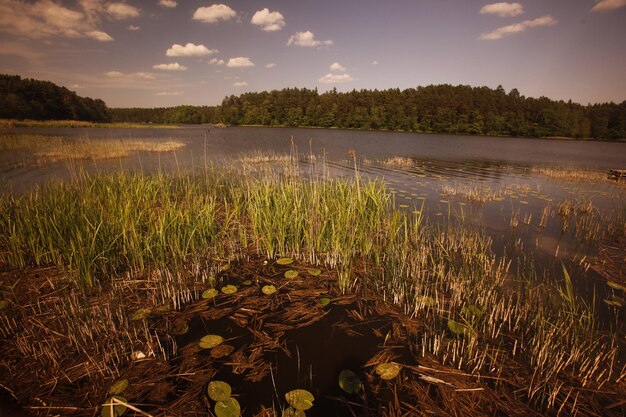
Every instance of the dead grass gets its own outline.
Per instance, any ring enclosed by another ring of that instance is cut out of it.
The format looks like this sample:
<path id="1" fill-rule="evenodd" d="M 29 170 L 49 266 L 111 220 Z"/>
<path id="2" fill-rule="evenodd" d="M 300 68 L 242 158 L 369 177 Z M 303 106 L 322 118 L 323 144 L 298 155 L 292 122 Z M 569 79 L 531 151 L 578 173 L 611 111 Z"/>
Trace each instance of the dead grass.
<path id="1" fill-rule="evenodd" d="M 384 160 L 380 161 L 380 165 L 387 168 L 409 168 L 414 166 L 414 162 L 411 158 L 396 156 L 394 157 L 390 157 Z"/>
<path id="2" fill-rule="evenodd" d="M 185 147 L 184 143 L 170 140 L 165 142 L 160 142 L 147 139 L 125 140 L 97 140 L 89 139 L 71 140 L 57 136 L 53 136 L 22 134 L 18 135 L 6 134 L 0 136 L 0 152 L 18 151 L 32 153 L 34 162 L 38 164 L 63 160 L 80 159 L 114 159 L 128 156 L 137 152 L 170 152 Z"/>
<path id="3" fill-rule="evenodd" d="M 585 170 L 561 168 L 534 167 L 529 171 L 532 173 L 539 174 L 546 177 L 561 180 L 572 182 L 601 182 L 606 180 L 607 176 L 605 172 L 589 170 Z"/>

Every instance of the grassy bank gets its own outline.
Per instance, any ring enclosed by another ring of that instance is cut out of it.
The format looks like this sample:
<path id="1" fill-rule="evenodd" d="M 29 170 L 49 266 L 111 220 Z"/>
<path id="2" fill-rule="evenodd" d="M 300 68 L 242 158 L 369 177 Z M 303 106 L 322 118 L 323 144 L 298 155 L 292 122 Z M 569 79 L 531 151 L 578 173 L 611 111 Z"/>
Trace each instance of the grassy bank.
<path id="1" fill-rule="evenodd" d="M 26 134 L 0 134 L 0 152 L 6 152 L 8 162 L 27 164 L 40 164 L 59 161 L 88 159 L 94 160 L 122 158 L 138 152 L 170 152 L 185 147 L 184 143 L 177 141 L 159 141 L 144 139 L 121 140 L 105 139 L 100 140 L 86 139 L 69 139 L 64 137 Z M 9 158 L 9 152 L 19 152 L 22 158 Z"/>
<path id="2" fill-rule="evenodd" d="M 27 127 L 48 128 L 124 128 L 128 129 L 141 128 L 154 128 L 165 129 L 178 128 L 174 125 L 152 124 L 113 123 L 99 123 L 74 120 L 46 120 L 48 121 L 31 120 L 0 119 L 0 128 L 23 128 Z"/>
<path id="3" fill-rule="evenodd" d="M 131 320 L 140 307 L 155 315 L 171 309 L 183 313 L 193 311 L 243 318 L 261 304 L 247 305 L 243 294 L 232 303 L 224 294 L 213 304 L 198 301 L 203 290 L 232 284 L 252 286 L 244 294 L 260 294 L 255 282 L 269 280 L 278 287 L 290 289 L 269 305 L 286 313 L 299 298 L 297 281 L 290 281 L 275 259 L 288 256 L 302 276 L 313 268 L 323 269 L 325 281 L 310 272 L 303 279 L 316 298 L 330 282 L 333 297 L 354 296 L 362 300 L 375 299 L 397 312 L 395 320 L 411 329 L 401 337 L 378 335 L 382 346 L 392 339 L 402 343 L 412 359 L 388 353 L 376 361 L 394 361 L 412 372 L 386 386 L 396 397 L 386 415 L 404 415 L 415 411 L 407 405 L 418 404 L 417 391 L 446 413 L 461 412 L 443 394 L 454 396 L 476 395 L 478 403 L 463 409 L 464 413 L 536 413 L 550 415 L 620 415 L 626 387 L 626 368 L 620 356 L 624 335 L 618 326 L 600 327 L 595 303 L 576 296 L 566 267 L 555 276 L 537 277 L 532 268 L 511 271 L 511 259 L 495 256 L 490 238 L 455 221 L 439 226 L 425 224 L 420 211 L 395 211 L 392 196 L 382 183 L 350 180 L 312 180 L 300 178 L 296 161 L 283 159 L 285 172 L 268 176 L 248 175 L 207 167 L 203 172 L 173 175 L 112 174 L 84 177 L 18 198 L 4 196 L 0 201 L 0 260 L 5 267 L 22 272 L 34 267 L 54 267 L 41 284 L 55 297 L 38 302 L 23 297 L 30 283 L 14 277 L 3 290 L 2 353 L 24 367 L 52 369 L 23 382 L 12 367 L 2 385 L 29 387 L 32 396 L 44 395 L 36 386 L 49 387 L 50 378 L 68 379 L 64 393 L 89 384 L 96 387 L 83 393 L 90 404 L 101 404 L 107 396 L 104 387 L 128 372 L 133 352 L 151 350 L 159 367 L 177 357 L 172 327 L 151 327 L 149 320 Z M 72 335 L 65 349 L 59 336 L 37 337 L 40 321 L 29 320 L 38 311 L 54 323 L 55 333 Z M 459 376 L 474 381 L 470 391 L 447 390 Z M 69 352 L 75 352 L 91 370 L 78 372 L 68 360 Z M 424 364 L 442 367 L 436 376 L 418 368 Z M 148 393 L 138 392 L 130 403 L 145 404 Z M 487 411 L 488 398 L 507 398 Z M 264 415 L 258 405 L 249 405 L 249 413 Z M 211 362 L 212 376 L 221 369 L 219 362 Z M 295 314 L 314 308 L 305 302 Z M 95 410 L 81 405 L 84 416 Z M 186 377 L 177 377 L 184 392 Z"/>

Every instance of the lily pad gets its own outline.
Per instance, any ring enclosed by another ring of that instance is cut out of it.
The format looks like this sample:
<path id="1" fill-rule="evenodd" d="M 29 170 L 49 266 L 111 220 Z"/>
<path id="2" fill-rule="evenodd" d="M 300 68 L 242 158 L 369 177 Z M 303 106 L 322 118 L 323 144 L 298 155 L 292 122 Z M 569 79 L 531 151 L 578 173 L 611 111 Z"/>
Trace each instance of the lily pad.
<path id="1" fill-rule="evenodd" d="M 261 288 L 262 292 L 267 295 L 271 295 L 277 292 L 277 288 L 273 285 L 266 285 Z"/>
<path id="2" fill-rule="evenodd" d="M 103 406 L 101 413 L 101 417 L 118 417 L 123 415 L 127 411 L 127 407 L 123 404 L 120 404 L 113 401 L 113 397 L 117 400 L 122 402 L 127 403 L 127 401 L 124 397 L 118 396 L 113 396 L 106 400 Z"/>
<path id="3" fill-rule="evenodd" d="M 474 318 L 478 318 L 483 315 L 482 314 L 482 310 L 478 306 L 474 305 L 464 305 L 461 310 L 462 315 L 469 319 Z"/>
<path id="4" fill-rule="evenodd" d="M 237 292 L 237 287 L 233 285 L 227 285 L 223 287 L 222 287 L 221 291 L 225 294 L 233 294 Z"/>
<path id="5" fill-rule="evenodd" d="M 301 410 L 297 410 L 292 407 L 289 407 L 284 410 L 283 411 L 281 416 L 284 417 L 306 417 L 306 413 L 305 412 Z"/>
<path id="6" fill-rule="evenodd" d="M 252 283 L 252 280 L 247 279 L 249 280 L 245 280 L 241 283 L 243 284 L 241 285 L 248 286 L 252 285 L 253 281 Z"/>
<path id="7" fill-rule="evenodd" d="M 293 279 L 297 277 L 298 277 L 299 274 L 297 270 L 289 270 L 284 273 L 285 278 L 289 279 Z"/>
<path id="8" fill-rule="evenodd" d="M 210 354 L 212 358 L 217 359 L 219 359 L 225 357 L 229 355 L 235 350 L 234 346 L 226 344 L 221 344 L 210 350 Z"/>
<path id="9" fill-rule="evenodd" d="M 322 307 L 329 305 L 331 301 L 330 298 L 326 297 L 321 297 L 319 303 Z"/>
<path id="10" fill-rule="evenodd" d="M 174 321 L 173 326 L 170 332 L 173 335 L 183 335 L 187 333 L 189 329 L 188 324 L 185 320 L 179 319 L 178 319 Z"/>
<path id="11" fill-rule="evenodd" d="M 231 386 L 227 383 L 223 381 L 211 381 L 208 385 L 207 391 L 210 398 L 214 401 L 226 401 L 230 398 L 232 391 Z"/>
<path id="12" fill-rule="evenodd" d="M 436 304 L 436 300 L 433 298 L 429 296 L 422 295 L 417 297 L 416 302 L 418 304 L 422 304 L 427 307 L 434 307 Z"/>
<path id="13" fill-rule="evenodd" d="M 396 377 L 399 373 L 401 369 L 401 365 L 396 363 L 390 362 L 388 363 L 383 363 L 376 365 L 375 371 L 381 379 L 390 380 Z"/>
<path id="14" fill-rule="evenodd" d="M 201 338 L 200 343 L 199 341 L 199 346 L 204 349 L 211 349 L 221 344 L 224 340 L 222 336 L 211 334 L 210 334 Z"/>
<path id="15" fill-rule="evenodd" d="M 201 296 L 204 299 L 211 299 L 217 296 L 219 293 L 215 288 L 211 288 L 204 291 Z"/>
<path id="16" fill-rule="evenodd" d="M 214 405 L 214 411 L 217 417 L 239 417 L 241 412 L 240 406 L 238 402 L 235 398 L 230 397 L 223 401 L 219 401 Z"/>
<path id="17" fill-rule="evenodd" d="M 276 264 L 281 265 L 289 265 L 293 263 L 294 262 L 293 259 L 287 257 L 283 257 L 278 259 L 277 258 Z"/>
<path id="18" fill-rule="evenodd" d="M 294 409 L 304 411 L 309 409 L 313 407 L 314 396 L 309 391 L 301 389 L 297 389 L 289 392 L 285 394 L 285 399 Z"/>
<path id="19" fill-rule="evenodd" d="M 9 301 L 7 300 L 0 300 L 0 311 L 5 309 L 8 308 L 9 304 Z"/>
<path id="20" fill-rule="evenodd" d="M 361 390 L 362 386 L 361 380 L 357 374 L 351 370 L 345 368 L 339 375 L 338 380 L 340 388 L 345 392 L 349 394 L 356 394 Z"/>
<path id="21" fill-rule="evenodd" d="M 109 391 L 109 395 L 113 395 L 113 396 L 121 394 L 128 388 L 129 384 L 129 383 L 128 379 L 122 379 L 117 381 L 110 387 Z"/>
<path id="22" fill-rule="evenodd" d="M 143 320 L 149 318 L 151 314 L 151 310 L 149 309 L 144 308 L 136 310 L 132 315 L 131 318 L 132 321 L 138 321 Z"/>
<path id="23" fill-rule="evenodd" d="M 464 333 L 467 331 L 467 327 L 463 324 L 453 320 L 449 319 L 447 323 L 449 329 L 455 334 L 459 335 Z"/>
<path id="24" fill-rule="evenodd" d="M 309 274 L 313 276 L 317 276 L 321 275 L 321 269 L 315 268 L 307 268 L 306 270 Z"/>

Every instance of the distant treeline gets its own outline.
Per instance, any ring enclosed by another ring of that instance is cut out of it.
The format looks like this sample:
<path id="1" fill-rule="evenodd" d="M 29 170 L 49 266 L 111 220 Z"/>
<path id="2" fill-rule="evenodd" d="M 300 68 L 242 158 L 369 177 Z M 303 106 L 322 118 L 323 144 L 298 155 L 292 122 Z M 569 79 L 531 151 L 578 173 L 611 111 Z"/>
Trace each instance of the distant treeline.
<path id="1" fill-rule="evenodd" d="M 620 104 L 608 103 L 583 106 L 576 103 L 551 100 L 547 98 L 525 98 L 515 88 L 508 93 L 501 87 L 497 88 L 443 85 L 430 86 L 409 89 L 364 90 L 339 93 L 335 90 L 321 94 L 316 90 L 294 88 L 226 97 L 220 106 L 184 106 L 148 109 L 134 108 L 122 108 L 110 109 L 115 122 L 191 123 L 224 123 L 232 125 L 297 126 L 379 129 L 461 134 L 525 136 L 532 137 L 558 136 L 580 138 L 615 139 L 626 138 L 626 100 Z"/>
<path id="2" fill-rule="evenodd" d="M 76 120 L 96 122 L 107 122 L 112 119 L 103 100 L 81 97 L 64 87 L 58 86 L 52 82 L 29 79 L 24 79 L 16 75 L 0 75 L 0 118 L 9 119 L 58 120 Z"/>

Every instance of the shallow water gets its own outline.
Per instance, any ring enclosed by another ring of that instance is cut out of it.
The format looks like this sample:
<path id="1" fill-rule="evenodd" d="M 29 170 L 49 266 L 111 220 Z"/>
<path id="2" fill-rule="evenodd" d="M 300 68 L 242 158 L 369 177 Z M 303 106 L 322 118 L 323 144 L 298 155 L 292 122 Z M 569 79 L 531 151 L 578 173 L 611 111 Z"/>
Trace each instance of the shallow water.
<path id="1" fill-rule="evenodd" d="M 298 153 L 301 171 L 306 175 L 354 178 L 356 161 L 359 173 L 370 179 L 383 179 L 393 194 L 396 207 L 409 213 L 418 211 L 433 224 L 443 225 L 459 222 L 484 229 L 491 239 L 495 253 L 521 260 L 511 266 L 524 273 L 524 261 L 540 266 L 531 273 L 562 278 L 562 261 L 575 278 L 579 293 L 591 298 L 596 290 L 602 297 L 614 294 L 592 274 L 585 272 L 587 259 L 595 254 L 598 240 L 606 235 L 608 225 L 621 221 L 617 216 L 626 206 L 626 187 L 601 178 L 593 183 L 571 182 L 548 178 L 534 171 L 538 167 L 555 167 L 560 169 L 605 171 L 610 168 L 626 168 L 626 143 L 597 142 L 500 137 L 487 137 L 321 129 L 234 127 L 220 129 L 205 125 L 191 125 L 173 129 L 116 129 L 54 128 L 3 129 L 0 133 L 14 132 L 65 136 L 68 140 L 93 139 L 113 139 L 122 141 L 130 139 L 179 140 L 187 145 L 179 151 L 161 154 L 138 153 L 127 158 L 84 162 L 84 167 L 91 172 L 105 172 L 113 170 L 169 171 L 173 172 L 200 169 L 208 164 L 237 164 L 235 157 L 257 151 L 281 154 Z M 11 190 L 19 195 L 37 185 L 44 186 L 53 181 L 70 179 L 77 170 L 76 166 L 63 162 L 45 165 L 16 167 L 1 163 L 13 157 L 5 153 L 0 160 L 0 190 Z M 447 193 L 445 187 L 456 189 L 462 188 L 485 189 L 499 196 L 483 203 Z M 591 214 L 574 212 L 568 216 L 561 215 L 560 204 L 574 202 L 591 204 Z M 396 155 L 410 159 L 410 167 L 386 167 L 381 162 Z M 611 310 L 603 314 L 613 321 Z"/>

